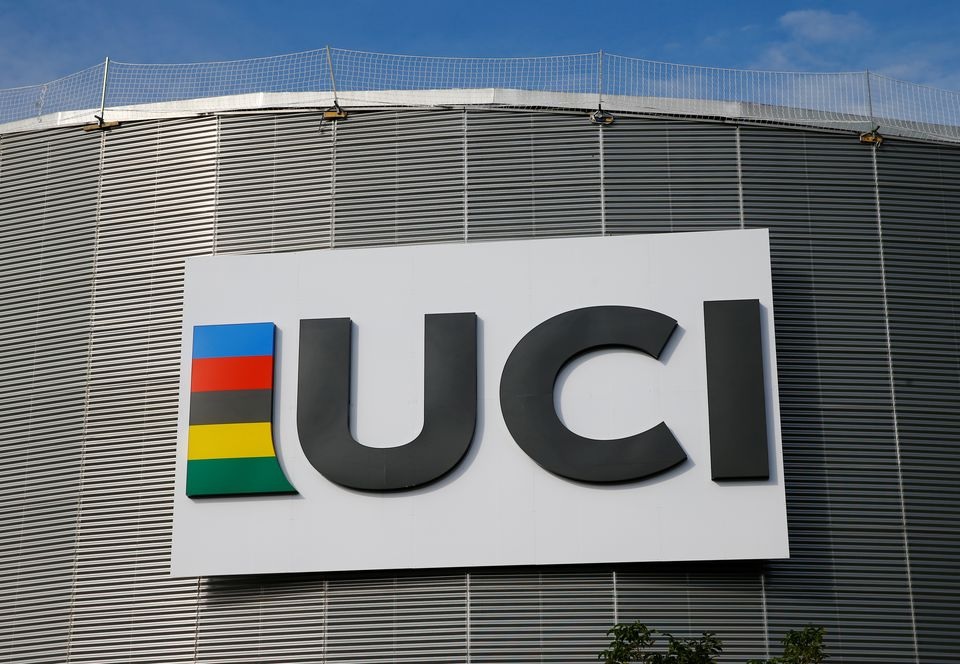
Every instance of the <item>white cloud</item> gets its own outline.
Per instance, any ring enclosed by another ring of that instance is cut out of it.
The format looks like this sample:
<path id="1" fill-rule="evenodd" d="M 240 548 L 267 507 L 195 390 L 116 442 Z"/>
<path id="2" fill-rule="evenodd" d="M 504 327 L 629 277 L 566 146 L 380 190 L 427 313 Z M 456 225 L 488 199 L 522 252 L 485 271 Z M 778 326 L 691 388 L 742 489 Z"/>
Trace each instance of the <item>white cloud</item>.
<path id="1" fill-rule="evenodd" d="M 748 63 L 748 68 L 775 71 L 856 72 L 867 70 L 902 80 L 952 90 L 960 90 L 960 76 L 956 64 L 960 58 L 960 42 L 943 36 L 943 31 L 925 29 L 921 35 L 914 30 L 888 24 L 882 31 L 883 39 L 879 38 L 880 28 L 855 12 L 840 14 L 822 10 L 802 9 L 782 14 L 775 24 L 765 26 L 767 39 L 759 41 L 755 55 Z"/>
<path id="2" fill-rule="evenodd" d="M 960 47 L 954 43 L 929 42 L 920 44 L 908 44 L 898 48 L 875 54 L 870 67 L 871 71 L 905 81 L 924 84 L 951 90 L 960 90 L 960 74 L 957 70 L 955 64 L 960 56 Z"/>
<path id="3" fill-rule="evenodd" d="M 777 20 L 780 26 L 787 30 L 793 39 L 814 42 L 837 42 L 857 40 L 870 34 L 871 28 L 870 24 L 858 14 L 854 12 L 839 14 L 824 10 L 798 10 L 786 13 Z"/>
<path id="4" fill-rule="evenodd" d="M 865 59 L 875 43 L 869 38 L 874 31 L 872 24 L 855 12 L 840 14 L 824 10 L 802 9 L 788 12 L 779 17 L 776 27 L 771 26 L 780 38 L 768 42 L 750 66 L 762 69 L 790 71 L 814 71 L 863 70 L 870 62 Z"/>

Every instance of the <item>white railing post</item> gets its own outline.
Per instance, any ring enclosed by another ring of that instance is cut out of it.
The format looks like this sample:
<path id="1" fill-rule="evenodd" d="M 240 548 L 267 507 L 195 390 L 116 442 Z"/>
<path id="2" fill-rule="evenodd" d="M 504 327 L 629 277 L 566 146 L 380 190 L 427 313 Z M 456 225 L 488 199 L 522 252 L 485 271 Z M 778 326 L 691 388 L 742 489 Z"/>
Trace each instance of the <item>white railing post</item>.
<path id="1" fill-rule="evenodd" d="M 601 49 L 598 54 L 598 108 L 600 108 L 602 104 L 603 98 L 603 50 Z"/>
<path id="2" fill-rule="evenodd" d="M 336 84 L 333 64 L 332 63 L 331 51 L 328 44 L 326 47 L 326 53 L 327 59 L 331 82 L 332 90 L 334 98 L 334 105 L 338 107 L 338 97 Z"/>
<path id="3" fill-rule="evenodd" d="M 108 79 L 109 67 L 110 62 L 109 57 L 105 57 L 101 94 L 101 104 L 99 116 L 95 116 L 99 125 L 103 126 L 105 119 L 104 121 L 106 99 Z"/>

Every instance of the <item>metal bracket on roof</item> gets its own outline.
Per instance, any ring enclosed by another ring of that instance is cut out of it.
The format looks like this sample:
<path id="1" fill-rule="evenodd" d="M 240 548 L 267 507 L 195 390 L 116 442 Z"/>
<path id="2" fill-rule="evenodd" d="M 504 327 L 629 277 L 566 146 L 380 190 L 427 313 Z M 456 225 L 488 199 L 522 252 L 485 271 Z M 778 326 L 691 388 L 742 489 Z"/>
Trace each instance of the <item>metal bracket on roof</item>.
<path id="1" fill-rule="evenodd" d="M 329 69 L 331 86 L 334 98 L 333 105 L 324 111 L 322 117 L 323 121 L 336 121 L 346 119 L 347 114 L 339 105 L 335 74 L 330 47 L 326 45 L 326 56 Z"/>
<path id="2" fill-rule="evenodd" d="M 879 124 L 872 129 L 871 131 L 865 132 L 859 134 L 859 142 L 865 144 L 872 144 L 876 147 L 879 147 L 885 138 L 878 132 L 879 128 Z"/>
<path id="3" fill-rule="evenodd" d="M 103 131 L 112 129 L 121 126 L 120 121 L 105 121 L 101 115 L 95 115 L 96 123 L 91 123 L 83 126 L 83 131 L 87 132 L 92 131 Z"/>
<path id="4" fill-rule="evenodd" d="M 106 104 L 108 79 L 109 74 L 110 60 L 108 56 L 104 62 L 101 95 L 100 115 L 94 115 L 96 123 L 91 123 L 82 127 L 85 132 L 97 130 L 104 131 L 120 126 L 120 121 L 112 121 L 108 122 L 104 120 Z"/>
<path id="5" fill-rule="evenodd" d="M 340 107 L 338 102 L 335 99 L 334 104 L 323 112 L 323 121 L 335 121 L 345 119 L 347 118 L 347 113 Z"/>
<path id="6" fill-rule="evenodd" d="M 614 116 L 602 109 L 602 106 L 598 105 L 598 110 L 589 115 L 591 123 L 598 125 L 611 125 L 614 121 Z"/>

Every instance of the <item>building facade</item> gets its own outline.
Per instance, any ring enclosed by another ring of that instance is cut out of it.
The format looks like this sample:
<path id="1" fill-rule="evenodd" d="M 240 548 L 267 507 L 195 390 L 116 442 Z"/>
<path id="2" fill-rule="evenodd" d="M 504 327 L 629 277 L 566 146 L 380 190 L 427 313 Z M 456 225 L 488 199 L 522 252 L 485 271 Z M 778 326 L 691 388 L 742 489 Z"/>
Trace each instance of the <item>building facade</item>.
<path id="1" fill-rule="evenodd" d="M 783 632 L 811 623 L 825 627 L 832 662 L 953 662 L 960 658 L 960 488 L 960 146 L 904 138 L 864 144 L 853 131 L 622 112 L 609 126 L 592 124 L 586 110 L 467 106 L 350 109 L 347 119 L 327 122 L 317 110 L 291 110 L 128 121 L 104 132 L 65 127 L 0 135 L 0 393 L 3 456 L 0 521 L 0 662 L 594 662 L 611 624 L 638 619 L 678 635 L 715 631 L 725 640 L 724 662 L 777 654 Z M 766 227 L 770 233 L 782 434 L 791 556 L 789 560 L 454 569 L 173 579 L 169 576 L 180 357 L 184 258 L 193 256 L 587 235 L 687 232 Z"/>

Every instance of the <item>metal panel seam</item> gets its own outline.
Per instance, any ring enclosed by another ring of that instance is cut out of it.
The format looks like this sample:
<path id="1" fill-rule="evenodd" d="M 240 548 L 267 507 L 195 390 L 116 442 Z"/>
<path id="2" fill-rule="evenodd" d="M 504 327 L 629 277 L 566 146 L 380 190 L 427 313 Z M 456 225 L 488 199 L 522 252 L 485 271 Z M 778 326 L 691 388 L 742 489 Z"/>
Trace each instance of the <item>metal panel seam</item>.
<path id="1" fill-rule="evenodd" d="M 671 134 L 669 125 L 666 125 L 664 132 L 665 136 L 664 147 L 664 152 L 665 164 L 664 169 L 666 177 L 666 185 L 667 207 L 669 223 L 669 230 L 671 233 L 675 231 L 674 222 L 674 209 L 672 168 L 673 162 L 671 152 Z"/>
<path id="2" fill-rule="evenodd" d="M 615 625 L 619 624 L 618 597 L 617 578 L 617 574 L 616 570 L 613 570 L 612 575 L 612 585 L 613 607 L 613 624 Z"/>
<path id="3" fill-rule="evenodd" d="M 199 646 L 200 638 L 200 611 L 202 595 L 201 581 L 202 577 L 197 577 L 196 592 L 196 608 L 195 613 L 194 642 L 193 661 L 198 661 Z M 217 121 L 219 129 L 219 117 Z"/>
<path id="4" fill-rule="evenodd" d="M 273 130 L 272 137 L 271 187 L 270 192 L 271 197 L 270 204 L 270 227 L 271 231 L 270 240 L 270 249 L 271 253 L 275 252 L 277 213 L 277 181 L 278 159 L 277 155 L 278 149 L 278 116 L 274 115 L 272 119 Z"/>
<path id="5" fill-rule="evenodd" d="M 86 360 L 83 411 L 83 421 L 81 429 L 81 448 L 80 452 L 76 515 L 74 531 L 73 565 L 68 618 L 66 660 L 71 661 L 75 620 L 75 613 L 79 568 L 79 537 L 83 506 L 83 492 L 85 477 L 88 425 L 91 394 L 93 353 L 96 306 L 96 289 L 99 257 L 101 214 L 106 133 L 101 131 L 100 139 L 94 226 L 93 254 L 91 264 L 90 297 L 87 338 L 87 356 Z"/>
<path id="6" fill-rule="evenodd" d="M 826 508 L 825 513 L 829 536 L 830 546 L 829 558 L 831 574 L 834 581 L 830 591 L 833 597 L 834 617 L 836 624 L 841 625 L 839 595 L 836 580 L 838 576 L 837 569 L 836 543 L 833 535 L 836 531 L 833 520 L 832 482 L 826 460 L 826 439 L 822 438 L 826 492 L 825 496 Z M 817 399 L 822 411 L 824 398 L 824 373 L 822 364 L 821 349 L 825 347 L 821 333 L 821 321 L 823 317 L 816 296 L 811 301 L 813 315 L 812 319 L 815 343 L 817 350 L 816 375 Z M 805 206 L 806 223 L 809 234 L 813 238 L 812 221 L 809 154 L 807 138 L 802 135 Z M 809 264 L 814 293 L 820 292 L 817 280 L 812 238 L 809 242 Z M 818 416 L 819 423 L 823 426 L 824 416 L 822 412 Z M 838 637 L 841 647 L 843 642 L 841 633 Z"/>
<path id="7" fill-rule="evenodd" d="M 393 201 L 393 238 L 394 244 L 397 244 L 399 239 L 399 217 L 400 209 L 399 200 L 400 178 L 400 151 L 399 147 L 400 133 L 400 114 L 395 112 L 393 120 L 394 143 L 393 144 L 393 172 L 397 190 L 397 195 Z"/>
<path id="8" fill-rule="evenodd" d="M 221 117 L 217 115 L 215 121 L 215 148 L 214 173 L 212 235 L 211 241 L 212 255 L 217 255 L 218 251 L 218 215 L 220 203 L 220 175 L 221 153 L 220 138 L 221 140 Z"/>
<path id="9" fill-rule="evenodd" d="M 891 412 L 896 458 L 897 475 L 905 560 L 905 567 L 914 653 L 914 661 L 919 664 L 919 647 L 918 642 L 908 533 L 904 489 L 899 426 L 897 410 L 896 391 L 892 355 L 892 348 L 886 278 L 886 269 L 884 251 L 877 159 L 876 154 L 877 148 L 875 144 L 871 150 L 877 225 L 880 269 L 881 289 L 884 317 L 883 316 L 891 403 Z"/>
<path id="10" fill-rule="evenodd" d="M 471 591 L 470 587 L 471 581 L 471 575 L 468 571 L 465 576 L 465 603 L 466 607 L 465 618 L 466 660 L 467 664 L 471 664 Z"/>
<path id="11" fill-rule="evenodd" d="M 766 576 L 766 569 L 762 567 L 760 575 L 761 593 L 760 593 L 762 609 L 765 657 L 769 659 L 770 655 L 770 640 L 766 590 L 766 586 L 765 582 Z M 739 138 L 739 126 L 738 128 L 738 140 Z"/>
<path id="12" fill-rule="evenodd" d="M 600 205 L 601 236 L 606 235 L 606 208 L 605 185 L 604 137 L 604 124 L 598 125 L 599 133 L 598 144 L 599 142 L 599 166 L 600 170 L 599 175 Z"/>
<path id="13" fill-rule="evenodd" d="M 741 131 L 739 123 L 735 128 L 735 149 L 737 169 L 737 178 L 738 198 L 740 225 L 741 230 L 745 228 L 744 204 L 743 187 L 743 176 L 741 146 Z"/>
<path id="14" fill-rule="evenodd" d="M 329 627 L 328 616 L 329 594 L 329 580 L 324 578 L 323 585 L 323 625 L 322 648 L 322 661 L 327 662 L 327 650 Z"/>
<path id="15" fill-rule="evenodd" d="M 336 188 L 337 172 L 336 168 L 337 144 L 337 121 L 331 121 L 331 152 L 330 175 L 330 225 L 329 246 L 331 249 L 335 248 L 336 224 Z"/>

